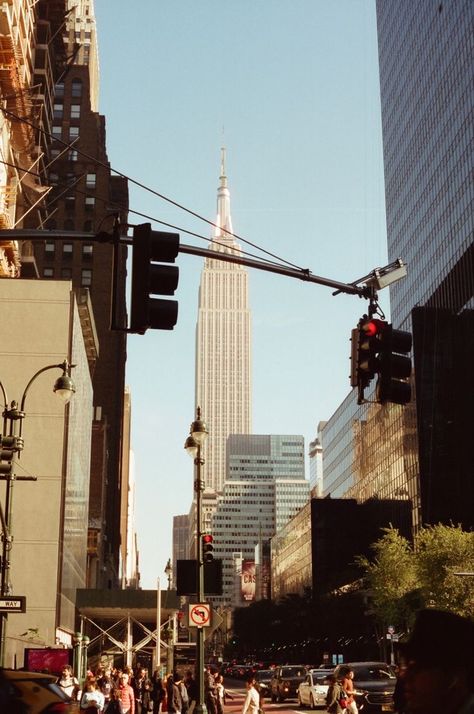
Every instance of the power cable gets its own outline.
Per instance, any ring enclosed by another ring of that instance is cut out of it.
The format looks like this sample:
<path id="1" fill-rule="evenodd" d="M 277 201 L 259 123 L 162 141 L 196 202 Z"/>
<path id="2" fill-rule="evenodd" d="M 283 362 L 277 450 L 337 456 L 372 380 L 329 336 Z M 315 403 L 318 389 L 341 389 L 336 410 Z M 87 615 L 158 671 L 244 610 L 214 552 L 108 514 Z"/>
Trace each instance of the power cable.
<path id="1" fill-rule="evenodd" d="M 92 197 L 102 202 L 111 208 L 133 214 L 177 231 L 219 246 L 228 249 L 226 245 L 195 232 L 189 230 L 161 220 L 147 214 L 132 209 L 119 203 L 114 202 L 109 199 L 91 192 L 84 191 L 76 186 L 79 180 L 83 178 L 87 174 L 80 174 L 74 182 L 66 186 L 60 194 L 52 196 L 52 200 L 48 202 L 47 207 L 50 207 L 71 189 L 75 192 L 88 197 Z M 280 266 L 282 264 L 267 260 L 247 251 L 240 249 L 240 253 L 244 256 L 257 259 L 263 263 L 270 266 Z M 0 159 L 0 163 L 24 172 L 39 178 L 42 178 L 39 173 L 23 168 Z M 104 216 L 101 221 L 105 220 L 108 216 Z"/>
<path id="2" fill-rule="evenodd" d="M 240 236 L 220 226 L 190 209 L 133 178 L 116 169 L 96 158 L 79 149 L 74 149 L 80 155 L 94 163 L 112 172 L 125 179 L 131 183 L 147 191 L 204 222 L 213 227 L 218 228 L 237 240 L 242 242 L 273 258 L 282 263 L 301 271 L 308 271 L 300 266 L 288 261 Z M 7 115 L 30 126 L 41 133 L 68 148 L 72 148 L 72 146 L 66 142 L 41 128 L 23 117 L 20 117 L 4 107 L 0 107 L 1 110 Z"/>

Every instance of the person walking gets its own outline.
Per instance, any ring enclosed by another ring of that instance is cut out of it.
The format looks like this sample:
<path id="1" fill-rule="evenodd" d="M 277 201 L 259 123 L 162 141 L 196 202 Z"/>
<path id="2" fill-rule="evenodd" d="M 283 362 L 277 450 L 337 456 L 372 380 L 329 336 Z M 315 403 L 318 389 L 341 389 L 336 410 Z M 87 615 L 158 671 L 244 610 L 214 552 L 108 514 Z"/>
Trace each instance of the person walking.
<path id="1" fill-rule="evenodd" d="M 56 683 L 69 698 L 74 701 L 77 701 L 80 690 L 79 682 L 77 678 L 73 676 L 73 671 L 71 665 L 65 665 L 62 669 L 61 676 L 57 679 Z"/>
<path id="2" fill-rule="evenodd" d="M 326 709 L 329 714 L 343 714 L 345 711 L 341 705 L 341 699 L 345 699 L 345 693 L 341 684 L 333 673 L 332 675 L 328 675 L 327 679 L 329 683 L 326 699 Z"/>
<path id="3" fill-rule="evenodd" d="M 351 714 L 358 714 L 358 710 L 355 698 L 355 689 L 353 681 L 354 673 L 348 665 L 341 665 L 339 668 L 339 675 L 340 683 L 346 695 L 346 705 L 347 711 Z"/>
<path id="4" fill-rule="evenodd" d="M 260 704 L 260 698 L 259 693 L 256 687 L 256 681 L 254 677 L 250 677 L 247 681 L 247 693 L 242 712 L 242 714 L 259 714 Z"/>
<path id="5" fill-rule="evenodd" d="M 84 714 L 98 714 L 104 712 L 105 699 L 97 684 L 95 676 L 91 675 L 86 678 L 80 702 L 80 711 Z"/>
<path id="6" fill-rule="evenodd" d="M 152 691 L 151 695 L 153 703 L 153 714 L 161 714 L 163 706 L 163 704 L 166 700 L 166 689 L 160 674 L 158 668 L 154 673 L 152 677 Z"/>
<path id="7" fill-rule="evenodd" d="M 169 713 L 174 714 L 181 714 L 181 710 L 182 706 L 181 698 L 179 690 L 177 683 L 180 679 L 178 673 L 168 675 L 166 688 L 167 694 L 167 708 Z"/>
<path id="8" fill-rule="evenodd" d="M 217 714 L 216 690 L 215 687 L 215 675 L 213 670 L 209 664 L 204 673 L 204 698 L 208 713 L 209 714 Z"/>
<path id="9" fill-rule="evenodd" d="M 187 670 L 185 674 L 184 682 L 187 690 L 189 706 L 188 707 L 188 714 L 192 714 L 196 705 L 197 700 L 198 696 L 198 689 L 196 681 L 191 670 Z"/>
<path id="10" fill-rule="evenodd" d="M 115 687 L 110 690 L 109 701 L 105 709 L 105 714 L 124 714 L 121 698 L 121 693 L 119 688 Z"/>
<path id="11" fill-rule="evenodd" d="M 130 678 L 130 674 L 124 670 L 120 675 L 119 680 L 119 684 L 118 688 L 120 692 L 121 701 L 124 714 L 135 714 L 135 698 L 133 688 L 129 685 Z"/>
<path id="12" fill-rule="evenodd" d="M 224 707 L 227 697 L 231 699 L 233 698 L 226 690 L 224 684 L 224 679 L 222 674 L 217 674 L 215 687 L 216 691 L 216 702 L 217 714 L 224 714 Z M 261 694 L 259 690 L 256 691 L 259 691 L 260 701 L 261 703 Z"/>

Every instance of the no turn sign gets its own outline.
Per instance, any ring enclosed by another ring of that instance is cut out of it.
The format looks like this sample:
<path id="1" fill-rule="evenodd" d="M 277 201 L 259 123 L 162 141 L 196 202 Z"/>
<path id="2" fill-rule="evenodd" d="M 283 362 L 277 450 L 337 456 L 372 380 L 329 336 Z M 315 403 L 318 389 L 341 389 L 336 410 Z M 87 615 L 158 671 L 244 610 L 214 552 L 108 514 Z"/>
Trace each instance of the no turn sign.
<path id="1" fill-rule="evenodd" d="M 200 627 L 205 627 L 210 625 L 211 610 L 211 606 L 207 603 L 201 603 L 197 604 L 189 605 L 189 626 Z"/>

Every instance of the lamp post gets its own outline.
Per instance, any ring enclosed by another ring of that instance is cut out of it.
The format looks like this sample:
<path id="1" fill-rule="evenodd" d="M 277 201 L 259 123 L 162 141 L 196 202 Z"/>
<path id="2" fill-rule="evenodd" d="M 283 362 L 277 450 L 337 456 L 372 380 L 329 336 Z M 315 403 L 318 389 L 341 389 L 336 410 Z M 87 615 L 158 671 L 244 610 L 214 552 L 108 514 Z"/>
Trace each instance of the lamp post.
<path id="1" fill-rule="evenodd" d="M 0 503 L 1 539 L 2 543 L 0 593 L 2 597 L 11 595 L 10 570 L 10 559 L 13 541 L 12 534 L 12 512 L 13 490 L 14 481 L 36 481 L 36 476 L 15 475 L 13 472 L 15 455 L 19 461 L 24 445 L 24 441 L 22 437 L 24 419 L 26 415 L 24 410 L 26 398 L 29 390 L 34 381 L 44 372 L 51 369 L 60 369 L 64 372 L 55 382 L 53 390 L 66 404 L 76 390 L 70 374 L 71 370 L 75 365 L 70 365 L 66 359 L 60 364 L 49 365 L 40 369 L 31 377 L 24 390 L 19 407 L 17 401 L 12 401 L 10 407 L 4 385 L 0 380 L 0 388 L 3 398 L 3 425 L 0 437 L 0 480 L 6 481 L 5 502 L 4 511 Z M 6 625 L 8 615 L 2 611 L 0 615 L 0 666 L 4 666 Z"/>
<path id="2" fill-rule="evenodd" d="M 196 575 L 197 579 L 196 590 L 198 603 L 202 603 L 204 599 L 204 568 L 202 542 L 202 496 L 205 486 L 202 476 L 202 468 L 204 461 L 201 455 L 201 448 L 208 435 L 207 426 L 201 419 L 201 410 L 198 406 L 195 421 L 191 423 L 190 434 L 185 441 L 185 449 L 193 459 L 195 470 L 194 490 L 196 494 L 196 558 L 197 562 Z M 204 627 L 197 627 L 197 643 L 196 672 L 197 693 L 196 714 L 207 714 L 207 709 L 204 700 Z"/>
<path id="3" fill-rule="evenodd" d="M 168 591 L 171 590 L 172 569 L 171 559 L 168 559 L 167 563 L 164 570 L 168 580 Z"/>

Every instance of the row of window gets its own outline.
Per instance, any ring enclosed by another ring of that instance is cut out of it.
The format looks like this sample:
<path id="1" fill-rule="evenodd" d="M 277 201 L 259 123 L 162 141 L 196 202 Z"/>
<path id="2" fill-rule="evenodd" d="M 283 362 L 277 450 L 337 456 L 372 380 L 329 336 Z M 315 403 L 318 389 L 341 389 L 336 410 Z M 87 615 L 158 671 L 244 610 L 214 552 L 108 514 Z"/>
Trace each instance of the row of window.
<path id="1" fill-rule="evenodd" d="M 46 241 L 44 249 L 44 258 L 50 260 L 54 258 L 56 253 L 56 243 L 52 241 Z M 93 255 L 93 244 L 81 244 L 82 254 L 82 258 L 86 260 L 91 260 Z M 73 243 L 63 243 L 62 248 L 62 258 L 72 258 L 74 246 Z"/>
<path id="2" fill-rule="evenodd" d="M 81 287 L 90 287 L 92 284 L 92 269 L 82 269 L 81 274 Z M 50 267 L 43 267 L 43 278 L 52 279 L 56 277 L 54 268 Z M 61 279 L 72 279 L 72 268 L 62 267 L 60 273 Z"/>

